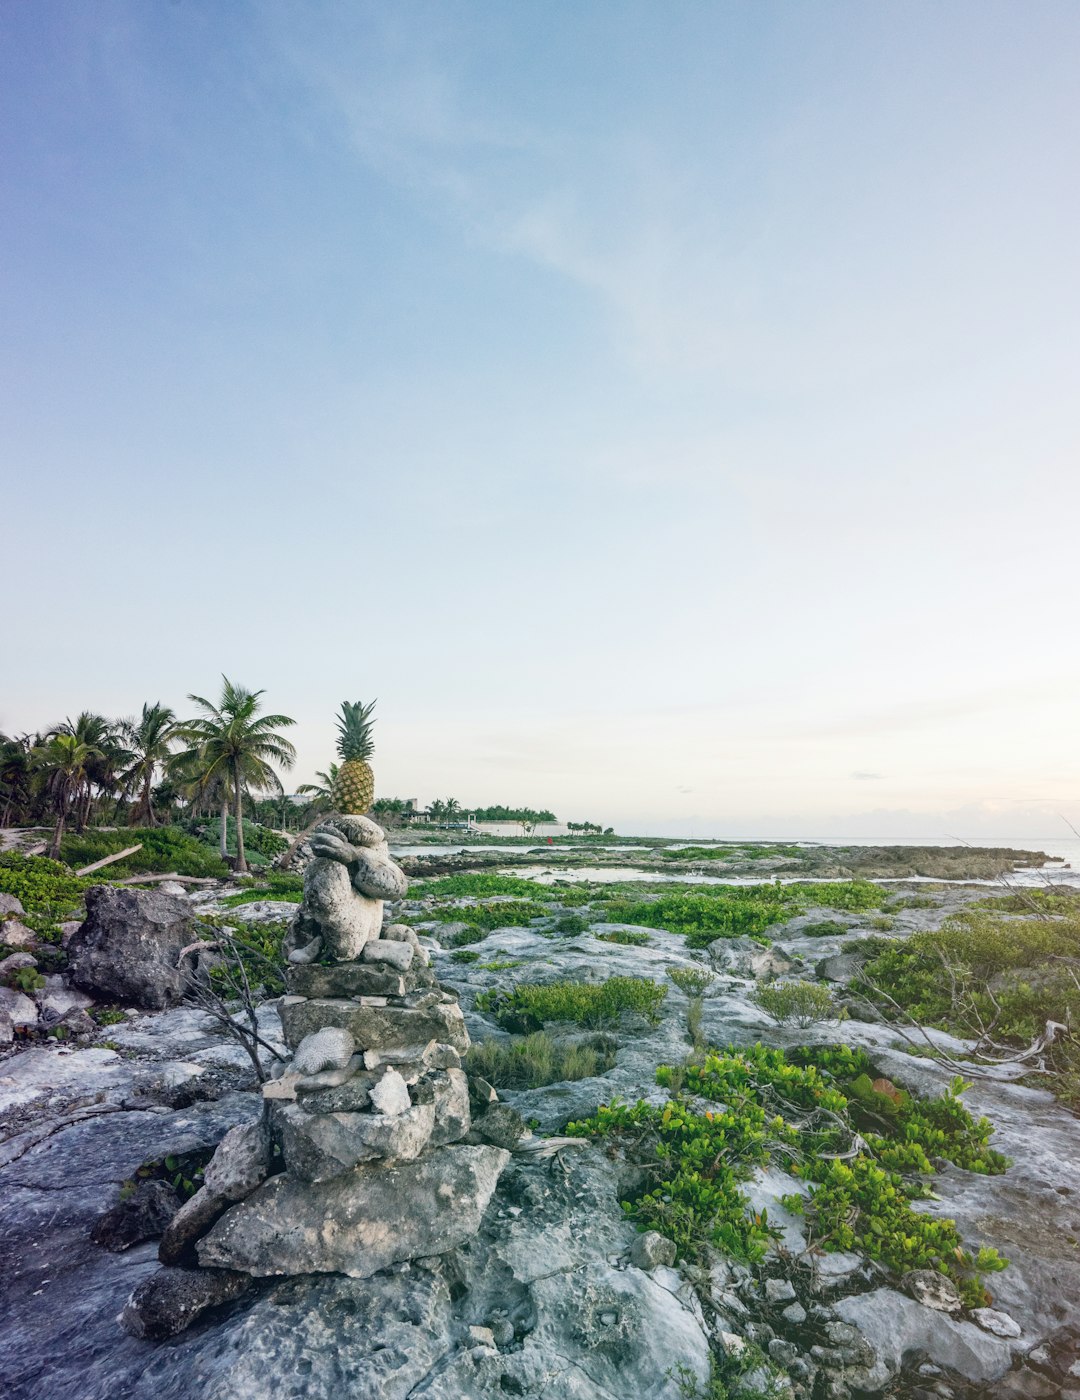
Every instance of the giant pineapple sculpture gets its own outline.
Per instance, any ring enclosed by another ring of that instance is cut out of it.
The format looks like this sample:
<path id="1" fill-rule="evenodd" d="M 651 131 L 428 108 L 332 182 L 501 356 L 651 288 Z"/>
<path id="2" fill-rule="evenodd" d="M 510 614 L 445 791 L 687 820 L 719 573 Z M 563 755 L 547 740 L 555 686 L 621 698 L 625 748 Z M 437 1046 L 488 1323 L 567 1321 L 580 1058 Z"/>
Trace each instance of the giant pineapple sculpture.
<path id="1" fill-rule="evenodd" d="M 374 722 L 372 716 L 376 701 L 366 705 L 359 702 L 343 702 L 338 723 L 339 734 L 337 750 L 342 762 L 333 782 L 332 795 L 336 809 L 342 814 L 362 815 L 368 812 L 374 800 L 374 774 L 369 762 L 373 752 L 372 730 Z"/>

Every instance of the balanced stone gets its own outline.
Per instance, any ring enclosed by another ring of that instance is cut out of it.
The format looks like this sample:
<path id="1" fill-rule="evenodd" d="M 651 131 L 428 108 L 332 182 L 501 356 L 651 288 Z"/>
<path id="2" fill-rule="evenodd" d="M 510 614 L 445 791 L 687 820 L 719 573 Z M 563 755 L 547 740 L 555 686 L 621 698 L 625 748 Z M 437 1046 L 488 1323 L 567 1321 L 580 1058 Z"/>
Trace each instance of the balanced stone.
<path id="1" fill-rule="evenodd" d="M 345 999 L 318 998 L 303 1000 L 287 997 L 278 1004 L 286 1043 L 291 1047 L 299 1046 L 306 1036 L 325 1027 L 335 1027 L 349 1031 L 357 1043 L 365 1048 L 381 1049 L 423 1044 L 432 1039 L 449 1045 L 462 1053 L 468 1048 L 469 1041 L 461 1008 L 455 1003 L 443 1003 L 427 1008 L 385 1007 L 367 1007 Z"/>
<path id="2" fill-rule="evenodd" d="M 416 1159 L 428 1144 L 434 1125 L 434 1105 L 417 1105 L 395 1115 L 362 1112 L 352 1113 L 308 1114 L 297 1104 L 286 1104 L 278 1110 L 276 1120 L 288 1173 L 307 1182 L 323 1182 L 340 1176 L 363 1162 L 379 1158 L 401 1161 Z"/>
<path id="3" fill-rule="evenodd" d="M 337 1272 L 364 1279 L 398 1261 L 446 1253 L 474 1235 L 510 1154 L 490 1146 L 451 1146 L 427 1153 L 413 1162 L 365 1164 L 333 1180 L 313 1184 L 286 1172 L 271 1178 L 243 1203 L 229 1209 L 197 1247 L 202 1266 L 241 1270 L 258 1277 L 313 1272 Z"/>
<path id="4" fill-rule="evenodd" d="M 321 1071 L 345 1068 L 356 1051 L 355 1038 L 348 1030 L 332 1022 L 323 1022 L 319 1027 L 313 1029 L 296 1042 L 291 1068 L 294 1074 L 313 1075 Z"/>
<path id="5" fill-rule="evenodd" d="M 365 995 L 402 996 L 413 988 L 414 978 L 405 976 L 397 970 L 356 961 L 329 965 L 315 964 L 292 965 L 286 970 L 285 980 L 289 993 L 306 997 L 355 997 Z"/>

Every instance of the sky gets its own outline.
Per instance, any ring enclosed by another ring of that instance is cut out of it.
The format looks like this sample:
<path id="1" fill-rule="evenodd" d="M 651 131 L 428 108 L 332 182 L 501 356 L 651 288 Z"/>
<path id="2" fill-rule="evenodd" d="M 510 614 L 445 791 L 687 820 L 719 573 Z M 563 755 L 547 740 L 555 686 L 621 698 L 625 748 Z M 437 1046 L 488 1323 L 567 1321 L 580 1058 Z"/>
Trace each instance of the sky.
<path id="1" fill-rule="evenodd" d="M 380 794 L 528 805 L 638 833 L 826 839 L 1059 837 L 1080 820 L 1080 651 L 1075 644 L 1080 423 L 1080 11 L 1073 1 L 861 4 L 843 0 L 493 3 L 0 0 L 0 468 L 4 601 L 0 631 L 0 731 L 30 731 L 85 708 L 122 716 L 158 699 L 183 713 L 228 675 L 297 720 L 295 786 L 334 759 L 334 715 L 342 699 L 378 699 L 375 768 Z"/>

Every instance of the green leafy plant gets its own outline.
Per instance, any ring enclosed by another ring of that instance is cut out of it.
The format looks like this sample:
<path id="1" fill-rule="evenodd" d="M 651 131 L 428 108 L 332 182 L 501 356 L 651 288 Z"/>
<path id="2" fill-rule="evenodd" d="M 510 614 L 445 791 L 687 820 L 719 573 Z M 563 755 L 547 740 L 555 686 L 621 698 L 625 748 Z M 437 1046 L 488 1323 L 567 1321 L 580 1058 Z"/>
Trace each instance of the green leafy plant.
<path id="1" fill-rule="evenodd" d="M 40 914 L 58 921 L 79 907 L 87 888 L 102 881 L 89 878 L 77 878 L 69 867 L 57 861 L 38 856 L 28 857 L 11 851 L 0 853 L 0 891 L 18 898 L 28 913 Z"/>
<path id="2" fill-rule="evenodd" d="M 476 962 L 480 959 L 480 954 L 474 950 L 466 949 L 461 949 L 451 953 L 451 961 L 464 964 Z"/>
<path id="3" fill-rule="evenodd" d="M 8 974 L 7 985 L 26 993 L 33 993 L 45 987 L 45 978 L 33 967 L 24 966 Z"/>
<path id="4" fill-rule="evenodd" d="M 872 1079 L 873 1065 L 863 1052 L 844 1046 L 812 1047 L 790 1053 L 759 1046 L 707 1053 L 701 1063 L 657 1069 L 658 1084 L 681 1091 L 661 1108 L 646 1103 L 605 1105 L 590 1119 L 568 1125 L 568 1134 L 617 1138 L 645 1174 L 645 1189 L 623 1203 L 631 1217 L 668 1235 L 684 1257 L 705 1258 L 709 1245 L 753 1262 L 762 1258 L 774 1231 L 764 1213 L 752 1211 L 740 1186 L 755 1166 L 774 1164 L 808 1182 L 809 1200 L 793 1195 L 784 1204 L 805 1214 L 819 1248 L 863 1251 L 897 1273 L 916 1267 L 933 1268 L 953 1278 L 969 1306 L 987 1301 L 982 1276 L 1006 1265 L 993 1249 L 966 1251 L 954 1222 L 913 1210 L 911 1203 L 928 1194 L 925 1177 L 932 1174 L 931 1154 L 968 1169 L 996 1174 L 1008 1163 L 988 1146 L 990 1124 L 972 1119 L 960 1101 L 964 1083 L 955 1081 L 940 1100 L 914 1100 L 883 1078 Z M 700 1109 L 702 1100 L 716 1103 L 716 1110 Z"/>

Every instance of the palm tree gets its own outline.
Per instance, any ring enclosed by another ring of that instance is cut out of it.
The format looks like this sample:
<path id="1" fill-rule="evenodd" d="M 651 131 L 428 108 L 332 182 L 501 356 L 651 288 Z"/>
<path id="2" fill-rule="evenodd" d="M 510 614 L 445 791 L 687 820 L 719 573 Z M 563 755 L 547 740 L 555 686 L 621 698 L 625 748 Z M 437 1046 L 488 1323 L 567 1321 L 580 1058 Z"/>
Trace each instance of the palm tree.
<path id="1" fill-rule="evenodd" d="M 130 816 L 130 824 L 134 826 L 145 825 L 154 827 L 155 821 L 152 798 L 152 788 L 156 771 L 159 766 L 165 768 L 172 757 L 172 747 L 178 736 L 178 726 L 174 710 L 157 702 L 151 705 L 144 702 L 140 719 L 122 721 L 121 728 L 133 760 L 124 777 L 129 789 L 139 794 Z"/>
<path id="2" fill-rule="evenodd" d="M 33 751 L 35 766 L 43 778 L 56 818 L 49 854 L 54 859 L 58 859 L 66 820 L 74 803 L 78 801 L 88 781 L 88 773 L 96 752 L 72 733 L 54 733 L 39 747 Z"/>
<path id="3" fill-rule="evenodd" d="M 279 714 L 259 716 L 261 691 L 252 692 L 223 676 L 221 698 L 217 704 L 193 693 L 187 697 L 203 711 L 201 715 L 182 724 L 178 736 L 192 745 L 179 759 L 198 775 L 197 782 L 204 788 L 219 783 L 222 802 L 222 842 L 224 846 L 228 795 L 232 797 L 237 835 L 236 871 L 247 872 L 243 838 L 243 796 L 250 790 L 280 792 L 281 783 L 271 764 L 276 763 L 288 770 L 295 760 L 295 747 L 275 731 L 296 723 L 292 718 Z"/>
<path id="4" fill-rule="evenodd" d="M 327 771 L 317 771 L 315 777 L 319 780 L 317 783 L 300 785 L 296 790 L 297 794 L 310 797 L 310 811 L 320 813 L 333 811 L 335 801 L 333 792 L 340 765 L 331 762 Z"/>
<path id="5" fill-rule="evenodd" d="M 0 799 L 3 803 L 3 812 L 0 818 L 0 826 L 6 827 L 15 812 L 25 815 L 31 805 L 33 768 L 32 745 L 29 735 L 25 734 L 18 738 L 0 734 Z"/>
<path id="6" fill-rule="evenodd" d="M 100 797 L 116 793 L 120 786 L 120 772 L 131 759 L 122 742 L 120 727 L 116 722 L 94 712 L 84 711 L 73 721 L 69 718 L 49 730 L 47 737 L 66 736 L 85 746 L 87 753 L 84 771 L 77 790 L 72 796 L 76 831 L 83 831 L 90 816 L 94 798 L 93 790 L 96 786 Z"/>

